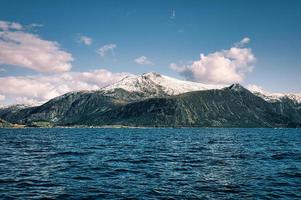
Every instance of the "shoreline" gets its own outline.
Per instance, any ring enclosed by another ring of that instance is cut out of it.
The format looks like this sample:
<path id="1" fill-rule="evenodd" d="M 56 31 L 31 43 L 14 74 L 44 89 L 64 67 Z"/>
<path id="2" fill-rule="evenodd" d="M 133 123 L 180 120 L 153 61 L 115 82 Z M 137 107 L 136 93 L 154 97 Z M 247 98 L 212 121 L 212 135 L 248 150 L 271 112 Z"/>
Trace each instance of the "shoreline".
<path id="1" fill-rule="evenodd" d="M 0 129 L 300 129 L 301 127 L 212 127 L 192 126 L 163 126 L 159 127 L 153 126 L 129 126 L 115 125 L 109 126 L 111 125 L 106 125 L 104 126 L 61 126 L 47 127 L 43 127 L 23 126 L 4 127 L 0 127 Z"/>

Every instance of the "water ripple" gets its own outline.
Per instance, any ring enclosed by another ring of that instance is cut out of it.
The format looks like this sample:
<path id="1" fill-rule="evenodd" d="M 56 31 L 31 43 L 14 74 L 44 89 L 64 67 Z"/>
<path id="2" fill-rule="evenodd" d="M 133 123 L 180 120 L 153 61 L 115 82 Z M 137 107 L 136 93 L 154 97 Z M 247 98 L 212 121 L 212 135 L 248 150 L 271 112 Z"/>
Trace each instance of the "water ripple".
<path id="1" fill-rule="evenodd" d="M 0 129 L 0 199 L 301 199 L 301 129 L 171 129 L 159 129 Z"/>

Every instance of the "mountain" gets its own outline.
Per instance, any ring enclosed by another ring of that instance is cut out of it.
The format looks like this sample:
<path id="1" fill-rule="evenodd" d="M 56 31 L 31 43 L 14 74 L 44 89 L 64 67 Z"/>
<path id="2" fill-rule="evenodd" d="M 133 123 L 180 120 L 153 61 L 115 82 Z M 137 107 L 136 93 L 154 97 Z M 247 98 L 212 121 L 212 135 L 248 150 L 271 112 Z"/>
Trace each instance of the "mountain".
<path id="1" fill-rule="evenodd" d="M 109 109 L 111 109 L 118 105 L 122 105 L 127 103 L 133 99 L 139 99 L 134 93 L 129 93 L 121 89 L 120 90 L 116 89 L 113 95 L 109 96 L 105 95 L 103 91 L 83 92 L 74 92 L 68 93 L 64 95 L 53 99 L 40 106 L 30 107 L 16 111 L 12 112 L 0 112 L 0 116 L 10 122 L 26 124 L 31 126 L 35 126 L 41 123 L 45 125 L 50 126 L 54 124 L 74 124 L 79 118 L 83 118 L 92 113 L 101 111 L 103 112 Z"/>
<path id="2" fill-rule="evenodd" d="M 212 89 L 220 89 L 226 87 L 225 85 L 212 85 L 180 80 L 166 76 L 158 74 L 159 73 L 149 72 L 151 73 L 146 73 L 140 76 L 130 75 L 126 77 L 120 81 L 110 86 L 101 89 L 109 93 L 117 89 L 122 89 L 129 92 L 134 92 L 139 93 L 148 98 L 153 97 L 158 97 L 176 95 L 188 92 L 195 91 L 207 90 Z"/>
<path id="3" fill-rule="evenodd" d="M 96 91 L 90 91 L 72 92 L 53 99 L 40 106 L 17 109 L 0 109 L 0 118 L 12 123 L 26 124 L 28 126 L 42 127 L 63 126 L 100 126 L 111 125 L 164 127 L 168 126 L 175 127 L 291 127 L 301 127 L 301 104 L 297 101 L 293 100 L 288 97 L 283 98 L 278 101 L 269 101 L 257 94 L 248 90 L 239 84 L 234 84 L 228 87 L 217 85 L 209 85 L 179 80 L 175 79 L 155 73 L 148 73 L 140 76 L 129 76 L 114 84 Z"/>
<path id="4" fill-rule="evenodd" d="M 152 98 L 127 104 L 108 111 L 102 114 L 96 113 L 89 118 L 79 122 L 80 124 L 95 125 L 102 125 L 153 126 L 157 126 L 162 127 L 166 126 L 179 127 L 187 126 L 198 127 L 297 127 L 301 125 L 301 120 L 297 121 L 293 121 L 286 113 L 279 114 L 272 104 L 257 96 L 252 93 L 238 84 L 234 84 L 229 87 L 222 89 L 199 91 L 191 92 L 165 98 Z M 299 108 L 297 116 L 301 117 L 301 111 Z"/>

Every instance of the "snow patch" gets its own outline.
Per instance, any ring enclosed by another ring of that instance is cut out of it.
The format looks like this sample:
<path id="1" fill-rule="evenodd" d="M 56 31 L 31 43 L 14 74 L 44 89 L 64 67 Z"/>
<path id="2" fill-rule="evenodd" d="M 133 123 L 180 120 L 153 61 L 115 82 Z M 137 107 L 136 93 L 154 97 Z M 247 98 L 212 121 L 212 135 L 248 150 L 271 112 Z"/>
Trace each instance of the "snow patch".
<path id="1" fill-rule="evenodd" d="M 269 102 L 279 102 L 286 98 L 290 99 L 298 103 L 301 103 L 301 93 L 297 94 L 299 93 L 272 93 L 264 90 L 260 87 L 255 87 L 251 86 L 253 87 L 248 87 L 249 90 L 256 95 L 264 99 Z"/>
<path id="2" fill-rule="evenodd" d="M 215 85 L 205 84 L 194 82 L 180 80 L 166 76 L 158 74 L 159 73 L 149 72 L 151 73 L 146 73 L 140 76 L 130 75 L 126 77 L 120 81 L 108 87 L 102 88 L 102 90 L 107 91 L 112 91 L 115 89 L 120 88 L 125 90 L 129 92 L 137 92 L 144 93 L 150 91 L 156 91 L 155 94 L 162 92 L 168 95 L 176 95 L 188 92 L 195 91 L 204 90 L 217 89 L 221 89 L 227 86 L 223 85 Z"/>

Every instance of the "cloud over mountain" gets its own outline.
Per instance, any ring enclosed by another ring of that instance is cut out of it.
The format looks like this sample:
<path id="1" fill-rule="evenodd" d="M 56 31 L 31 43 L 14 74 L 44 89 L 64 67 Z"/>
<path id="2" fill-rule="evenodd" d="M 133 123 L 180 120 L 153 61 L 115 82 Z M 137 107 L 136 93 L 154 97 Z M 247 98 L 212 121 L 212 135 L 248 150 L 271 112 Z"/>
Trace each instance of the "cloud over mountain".
<path id="1" fill-rule="evenodd" d="M 170 64 L 171 69 L 176 71 L 187 79 L 198 82 L 216 84 L 227 84 L 237 82 L 241 82 L 244 80 L 246 73 L 251 72 L 256 59 L 250 48 L 244 48 L 243 46 L 251 40 L 248 38 L 244 38 L 238 43 L 229 49 L 225 50 L 218 51 L 207 55 L 201 54 L 199 60 L 193 61 L 190 65 L 178 66 L 177 64 L 173 63 Z"/>
<path id="2" fill-rule="evenodd" d="M 27 68 L 37 71 L 42 72 L 65 72 L 71 70 L 71 61 L 73 61 L 73 58 L 71 54 L 62 50 L 57 42 L 53 41 L 48 41 L 43 39 L 39 36 L 26 31 L 20 24 L 12 22 L 8 22 L 0 21 L 0 64 L 12 65 L 20 67 Z"/>
<path id="3" fill-rule="evenodd" d="M 125 73 L 113 73 L 107 70 L 103 69 L 96 70 L 85 72 L 67 72 L 59 74 L 49 75 L 21 76 L 16 76 L 0 77 L 0 94 L 5 95 L 7 100 L 16 103 L 33 104 L 37 104 L 42 103 L 53 98 L 71 91 L 88 90 L 96 90 L 105 86 L 115 83 L 123 78 L 129 74 Z"/>

